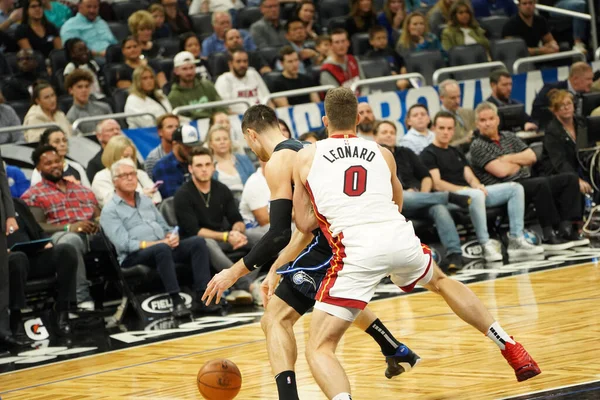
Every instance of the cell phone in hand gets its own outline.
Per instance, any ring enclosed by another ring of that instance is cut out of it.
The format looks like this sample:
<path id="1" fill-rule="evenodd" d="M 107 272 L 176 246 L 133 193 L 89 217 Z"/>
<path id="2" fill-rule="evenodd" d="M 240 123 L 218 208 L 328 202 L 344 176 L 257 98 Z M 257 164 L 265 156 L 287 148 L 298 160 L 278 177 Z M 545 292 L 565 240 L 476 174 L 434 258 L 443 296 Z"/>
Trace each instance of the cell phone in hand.
<path id="1" fill-rule="evenodd" d="M 177 226 L 176 225 L 171 233 L 172 236 L 178 236 L 179 234 L 179 227 Z"/>
<path id="2" fill-rule="evenodd" d="M 155 183 L 153 187 L 153 190 L 157 189 L 165 182 L 161 180 L 160 180 L 156 182 Z"/>

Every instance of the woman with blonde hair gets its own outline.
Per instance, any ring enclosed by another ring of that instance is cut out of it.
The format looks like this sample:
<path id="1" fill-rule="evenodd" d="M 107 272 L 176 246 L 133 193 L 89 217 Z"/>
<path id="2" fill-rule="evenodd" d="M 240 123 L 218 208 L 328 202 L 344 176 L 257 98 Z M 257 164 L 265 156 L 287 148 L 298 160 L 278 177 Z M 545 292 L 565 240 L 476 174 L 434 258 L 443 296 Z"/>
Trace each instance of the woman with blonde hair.
<path id="1" fill-rule="evenodd" d="M 159 87 L 158 81 L 152 68 L 148 66 L 140 66 L 133 71 L 132 84 L 129 89 L 130 94 L 127 98 L 124 110 L 126 113 L 147 112 L 151 113 L 157 118 L 161 116 L 172 112 L 172 107 L 168 99 Z M 150 116 L 145 115 L 134 117 L 128 117 L 127 122 L 130 128 L 151 127 L 156 125 L 155 120 Z"/>
<path id="2" fill-rule="evenodd" d="M 132 35 L 138 42 L 142 50 L 142 54 L 148 59 L 159 57 L 164 53 L 164 48 L 154 45 L 152 38 L 156 28 L 156 24 L 153 16 L 150 12 L 143 10 L 139 10 L 130 15 L 127 21 L 129 29 Z"/>
<path id="3" fill-rule="evenodd" d="M 224 184 L 236 195 L 238 199 L 249 176 L 255 172 L 254 166 L 248 157 L 244 154 L 234 153 L 232 142 L 229 130 L 225 127 L 221 125 L 215 125 L 209 129 L 206 141 L 208 147 L 212 152 L 215 164 L 215 173 L 213 178 Z"/>
<path id="4" fill-rule="evenodd" d="M 72 136 L 72 127 L 64 112 L 58 109 L 57 97 L 54 88 L 47 81 L 38 81 L 33 85 L 32 104 L 25 117 L 23 125 L 35 125 L 52 123 L 55 124 L 68 136 Z M 27 142 L 38 142 L 45 128 L 27 130 L 24 135 Z"/>
<path id="5" fill-rule="evenodd" d="M 411 52 L 415 52 L 429 50 L 439 50 L 443 52 L 440 42 L 436 35 L 430 32 L 424 15 L 419 12 L 413 12 L 404 20 L 402 33 L 395 48 L 397 52 L 404 57 L 408 56 Z"/>
<path id="6" fill-rule="evenodd" d="M 102 163 L 105 168 L 96 174 L 92 183 L 92 189 L 101 207 L 106 204 L 111 199 L 114 194 L 114 184 L 111 175 L 110 167 L 117 161 L 124 158 L 129 158 L 135 163 L 137 163 L 137 151 L 135 145 L 130 139 L 123 135 L 119 135 L 110 139 L 105 148 L 102 155 Z M 162 198 L 156 187 L 145 171 L 138 169 L 136 171 L 138 181 L 137 192 L 151 198 L 155 204 L 161 203 Z"/>
<path id="7" fill-rule="evenodd" d="M 470 3 L 466 0 L 458 0 L 452 6 L 450 10 L 450 20 L 448 25 L 442 32 L 441 39 L 443 48 L 447 51 L 456 46 L 476 44 L 481 44 L 489 54 L 489 41 L 485 35 L 485 30 L 480 27 L 475 17 Z"/>
<path id="8" fill-rule="evenodd" d="M 543 149 L 541 163 L 543 170 L 543 174 L 548 176 L 566 173 L 579 176 L 579 186 L 581 194 L 590 194 L 594 191 L 587 180 L 589 175 L 587 171 L 589 166 L 578 155 L 579 149 L 587 145 L 587 130 L 585 118 L 575 115 L 575 109 L 573 95 L 566 90 L 553 89 L 549 92 L 550 102 L 550 110 L 554 116 L 546 127 L 543 142 Z"/>

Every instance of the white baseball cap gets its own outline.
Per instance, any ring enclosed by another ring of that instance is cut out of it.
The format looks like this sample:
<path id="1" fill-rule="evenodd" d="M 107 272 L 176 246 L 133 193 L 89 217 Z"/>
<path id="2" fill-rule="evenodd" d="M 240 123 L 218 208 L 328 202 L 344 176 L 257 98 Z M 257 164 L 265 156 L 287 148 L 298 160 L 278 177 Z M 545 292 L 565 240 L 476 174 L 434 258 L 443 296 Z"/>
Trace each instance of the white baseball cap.
<path id="1" fill-rule="evenodd" d="M 186 51 L 182 51 L 177 54 L 174 58 L 174 68 L 180 67 L 189 64 L 196 65 L 197 62 L 194 56 L 191 52 Z"/>
<path id="2" fill-rule="evenodd" d="M 203 142 L 200 135 L 199 131 L 191 125 L 182 125 L 174 131 L 172 136 L 172 140 L 183 144 L 191 147 L 195 146 L 202 145 Z"/>

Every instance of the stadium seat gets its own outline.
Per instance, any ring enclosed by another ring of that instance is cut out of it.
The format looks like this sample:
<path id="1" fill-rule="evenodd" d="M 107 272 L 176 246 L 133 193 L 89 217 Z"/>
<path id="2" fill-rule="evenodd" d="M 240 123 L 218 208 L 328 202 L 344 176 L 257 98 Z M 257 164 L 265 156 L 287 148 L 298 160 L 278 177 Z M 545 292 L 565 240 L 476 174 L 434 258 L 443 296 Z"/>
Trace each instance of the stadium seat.
<path id="1" fill-rule="evenodd" d="M 258 7 L 246 7 L 239 10 L 238 11 L 236 19 L 237 19 L 237 28 L 240 29 L 245 29 L 245 30 L 249 29 L 252 24 L 262 18 L 262 13 Z"/>
<path id="2" fill-rule="evenodd" d="M 149 6 L 147 2 L 142 0 L 134 0 L 136 1 L 114 2 L 112 3 L 112 7 L 116 17 L 117 21 L 122 21 L 127 22 L 127 19 L 135 12 L 139 10 L 146 10 Z"/>
<path id="3" fill-rule="evenodd" d="M 338 17 L 342 17 L 346 18 L 350 11 L 350 6 L 348 1 L 344 0 L 324 0 L 319 2 L 319 13 L 321 21 L 321 26 L 328 26 L 329 21 L 333 18 Z"/>
<path id="4" fill-rule="evenodd" d="M 66 54 L 65 49 L 55 49 L 50 52 L 49 56 L 50 64 L 53 73 L 59 70 L 64 69 L 67 64 Z"/>
<path id="5" fill-rule="evenodd" d="M 163 200 L 159 206 L 159 210 L 162 215 L 167 223 L 171 226 L 177 226 L 177 220 L 174 207 L 174 197 L 170 197 Z"/>
<path id="6" fill-rule="evenodd" d="M 327 27 L 329 33 L 338 28 L 345 28 L 345 26 L 346 16 L 338 16 L 340 17 L 335 17 L 328 20 L 327 23 L 326 27 Z"/>
<path id="7" fill-rule="evenodd" d="M 118 44 L 119 43 L 130 35 L 129 29 L 127 24 L 125 22 L 117 21 L 111 21 L 107 23 L 111 31 L 117 40 Z"/>
<path id="8" fill-rule="evenodd" d="M 272 71 L 262 75 L 262 77 L 270 92 L 275 92 L 273 85 L 277 78 L 282 75 L 281 71 Z"/>
<path id="9" fill-rule="evenodd" d="M 105 94 L 109 95 L 113 93 L 117 88 L 116 86 L 119 73 L 122 70 L 123 66 L 122 64 L 109 64 L 104 67 L 105 83 L 106 87 Z"/>
<path id="10" fill-rule="evenodd" d="M 391 72 L 389 64 L 384 58 L 378 57 L 380 58 L 362 59 L 359 60 L 359 64 L 364 74 L 366 79 L 380 77 L 390 76 Z M 379 91 L 393 91 L 397 90 L 395 81 L 368 85 L 367 87 L 370 92 Z"/>
<path id="11" fill-rule="evenodd" d="M 315 86 L 320 86 L 320 78 L 321 66 L 311 66 L 311 67 L 307 69 L 307 75 L 313 79 L 313 82 Z"/>
<path id="12" fill-rule="evenodd" d="M 180 45 L 178 37 L 166 37 L 168 38 L 163 38 L 155 40 L 155 44 L 159 46 L 164 48 L 163 57 L 174 57 L 180 50 Z"/>
<path id="13" fill-rule="evenodd" d="M 27 100 L 19 100 L 17 101 L 12 101 L 8 103 L 15 111 L 16 113 L 19 117 L 21 121 L 22 122 L 23 122 L 26 114 L 31 106 L 31 102 Z"/>
<path id="14" fill-rule="evenodd" d="M 193 26 L 194 32 L 198 34 L 208 33 L 211 34 L 214 32 L 211 19 L 212 17 L 212 13 L 205 14 L 199 14 L 190 16 Z"/>
<path id="15" fill-rule="evenodd" d="M 5 53 L 0 52 L 0 77 L 4 78 L 9 76 L 12 75 L 12 70 L 4 54 Z"/>
<path id="16" fill-rule="evenodd" d="M 154 61 L 159 67 L 160 71 L 164 72 L 165 76 L 166 76 L 167 80 L 171 80 L 174 64 L 173 59 L 166 58 L 168 59 L 158 59 Z"/>
<path id="17" fill-rule="evenodd" d="M 123 58 L 120 44 L 113 44 L 115 45 L 110 45 L 106 50 L 106 54 L 105 56 L 107 65 L 112 64 L 121 63 L 123 60 Z"/>
<path id="18" fill-rule="evenodd" d="M 279 51 L 280 49 L 276 47 L 265 47 L 267 48 L 262 48 L 257 50 L 256 52 L 261 55 L 271 68 L 274 68 L 276 62 L 279 56 Z"/>
<path id="19" fill-rule="evenodd" d="M 59 109 L 65 113 L 66 114 L 72 106 L 73 104 L 73 100 L 72 96 L 68 95 L 63 95 L 58 98 L 58 103 Z"/>
<path id="20" fill-rule="evenodd" d="M 446 66 L 444 60 L 440 51 L 435 50 L 429 51 L 413 52 L 407 55 L 404 60 L 408 73 L 413 72 L 422 74 L 425 78 L 427 85 L 431 85 L 433 73 L 437 70 Z"/>
<path id="21" fill-rule="evenodd" d="M 117 89 L 113 91 L 112 98 L 112 102 L 114 105 L 114 112 L 116 113 L 120 113 L 124 112 L 124 109 L 127 98 L 129 94 L 129 93 L 128 89 Z"/>
<path id="22" fill-rule="evenodd" d="M 221 74 L 229 71 L 228 62 L 228 54 L 224 52 L 219 52 L 217 53 L 213 53 L 208 59 L 208 68 L 213 78 L 215 79 Z"/>
<path id="23" fill-rule="evenodd" d="M 64 70 L 62 69 L 58 69 L 53 75 L 54 85 L 58 95 L 65 94 L 69 91 L 65 88 L 65 81 Z"/>
<path id="24" fill-rule="evenodd" d="M 367 53 L 371 48 L 369 41 L 369 33 L 358 33 L 353 35 L 351 39 L 352 49 L 352 54 L 355 56 L 361 56 Z"/>
<path id="25" fill-rule="evenodd" d="M 488 62 L 487 52 L 483 46 L 479 44 L 473 44 L 475 45 L 458 46 L 451 48 L 448 53 L 449 66 L 460 66 L 484 63 Z M 464 80 L 482 78 L 489 76 L 491 69 L 475 69 L 471 71 L 456 72 L 452 74 L 453 78 L 460 81 Z"/>
<path id="26" fill-rule="evenodd" d="M 509 18 L 506 16 L 495 15 L 491 16 L 482 18 L 478 21 L 480 25 L 486 32 L 486 36 L 490 39 L 502 39 L 502 30 Z"/>
<path id="27" fill-rule="evenodd" d="M 510 39 L 499 39 L 490 41 L 490 50 L 491 56 L 494 61 L 500 61 L 504 63 L 510 73 L 513 73 L 512 67 L 515 61 L 520 58 L 528 57 L 529 55 L 526 43 L 522 38 L 512 38 Z"/>

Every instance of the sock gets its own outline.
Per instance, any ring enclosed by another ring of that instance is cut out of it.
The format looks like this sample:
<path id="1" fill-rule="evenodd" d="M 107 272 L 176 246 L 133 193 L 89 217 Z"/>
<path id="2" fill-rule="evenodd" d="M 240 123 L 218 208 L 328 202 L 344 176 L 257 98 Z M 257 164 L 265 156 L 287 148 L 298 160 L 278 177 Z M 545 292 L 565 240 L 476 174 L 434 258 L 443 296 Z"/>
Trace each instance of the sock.
<path id="1" fill-rule="evenodd" d="M 279 396 L 279 400 L 299 400 L 297 389 L 296 380 L 294 371 L 288 370 L 289 371 L 284 371 L 275 376 Z"/>
<path id="2" fill-rule="evenodd" d="M 515 344 L 515 341 L 505 332 L 497 321 L 490 326 L 486 335 L 489 338 L 501 349 L 499 350 L 505 350 L 505 343 Z"/>
<path id="3" fill-rule="evenodd" d="M 183 303 L 183 301 L 179 295 L 179 292 L 174 292 L 176 293 L 171 293 L 169 294 L 172 300 L 173 306 L 173 308 L 179 304 Z"/>
<path id="4" fill-rule="evenodd" d="M 471 202 L 471 198 L 470 196 L 457 194 L 458 193 L 449 192 L 448 195 L 448 202 L 454 204 L 455 204 L 462 208 L 468 208 Z"/>
<path id="5" fill-rule="evenodd" d="M 342 392 L 344 393 L 340 393 L 333 397 L 332 400 L 352 400 L 351 394 L 350 393 Z"/>
<path id="6" fill-rule="evenodd" d="M 402 345 L 399 341 L 397 341 L 393 335 L 383 324 L 379 319 L 376 319 L 369 328 L 365 331 L 377 342 L 381 349 L 381 352 L 386 356 L 393 356 L 396 352 L 397 348 Z"/>

